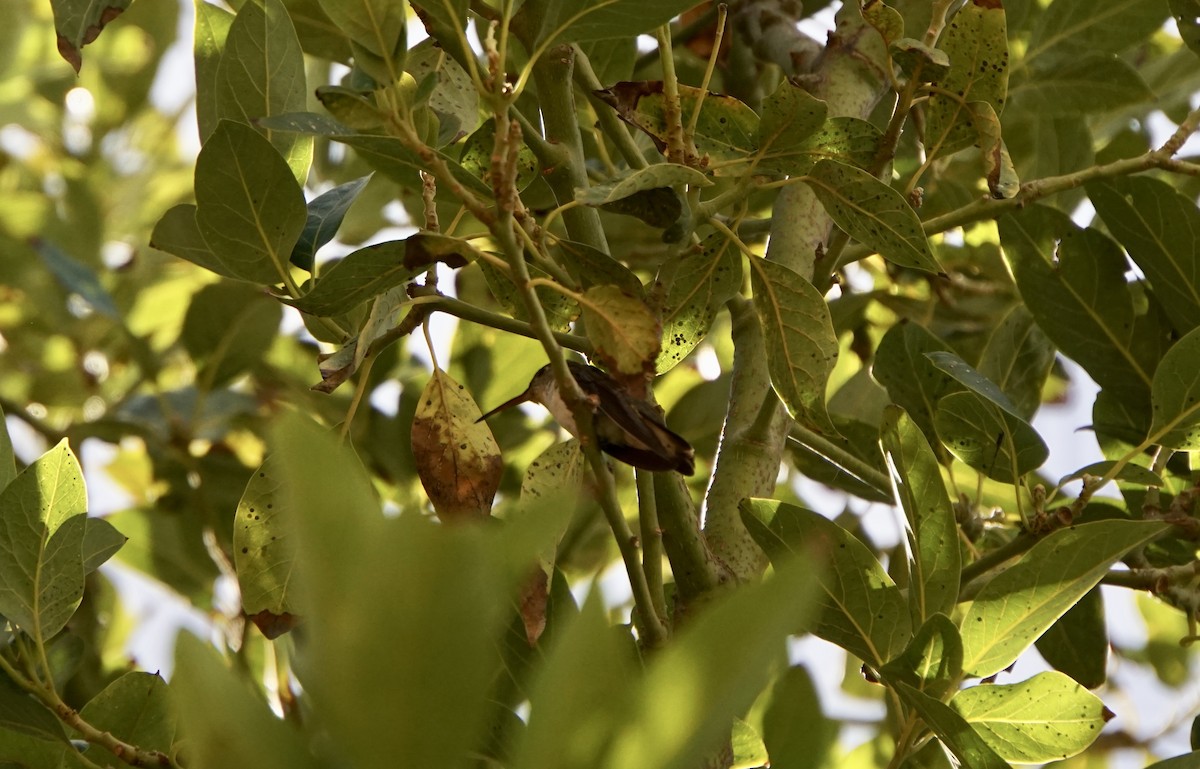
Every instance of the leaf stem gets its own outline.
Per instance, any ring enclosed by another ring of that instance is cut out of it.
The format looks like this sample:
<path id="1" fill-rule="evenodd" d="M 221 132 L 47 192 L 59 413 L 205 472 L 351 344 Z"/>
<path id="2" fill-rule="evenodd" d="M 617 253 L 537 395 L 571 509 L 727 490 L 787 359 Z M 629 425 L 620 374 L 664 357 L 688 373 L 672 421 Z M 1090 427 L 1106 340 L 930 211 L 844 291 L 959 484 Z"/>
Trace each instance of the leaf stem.
<path id="1" fill-rule="evenodd" d="M 662 562 L 663 550 L 663 532 L 659 526 L 654 481 L 654 474 L 646 470 L 638 469 L 635 474 L 638 497 L 639 521 L 639 531 L 642 553 L 642 568 L 650 591 L 653 608 L 658 616 L 664 620 L 668 616 L 665 599 Z"/>

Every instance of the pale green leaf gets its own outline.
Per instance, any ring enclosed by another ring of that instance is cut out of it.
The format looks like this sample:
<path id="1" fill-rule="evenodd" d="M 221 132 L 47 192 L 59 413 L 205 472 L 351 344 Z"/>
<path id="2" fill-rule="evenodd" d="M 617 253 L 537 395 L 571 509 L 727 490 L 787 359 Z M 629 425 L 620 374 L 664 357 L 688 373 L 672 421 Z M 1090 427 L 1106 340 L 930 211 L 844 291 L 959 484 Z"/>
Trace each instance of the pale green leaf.
<path id="1" fill-rule="evenodd" d="M 804 178 L 836 224 L 853 237 L 895 264 L 932 273 L 944 272 L 933 255 L 916 213 L 900 193 L 859 168 L 832 160 L 821 160 Z"/>
<path id="2" fill-rule="evenodd" d="M 908 77 L 913 77 L 919 71 L 920 82 L 927 82 L 944 79 L 949 70 L 950 60 L 946 53 L 940 49 L 931 47 L 923 42 L 913 38 L 899 38 L 889 43 L 889 51 L 894 61 Z"/>
<path id="3" fill-rule="evenodd" d="M 833 331 L 828 306 L 819 292 L 799 274 L 777 263 L 761 259 L 751 259 L 750 264 L 755 307 L 763 327 L 766 344 L 767 360 L 773 387 L 790 412 L 799 420 L 831 434 L 836 432 L 827 412 L 825 395 L 828 379 L 839 353 L 837 339 Z"/>
<path id="4" fill-rule="evenodd" d="M 455 59 L 449 56 L 430 39 L 426 39 L 408 51 L 406 67 L 415 80 L 420 84 L 431 78 L 434 87 L 429 94 L 427 104 L 439 120 L 438 145 L 443 146 L 454 142 L 474 129 L 479 121 L 479 95 L 469 75 Z"/>
<path id="5" fill-rule="evenodd" d="M 704 338 L 720 308 L 742 288 L 742 256 L 735 244 L 718 232 L 705 238 L 700 245 L 700 253 L 687 251 L 669 260 L 660 271 L 659 282 L 667 287 L 662 323 L 662 347 L 656 363 L 657 374 L 665 373 L 684 359 Z"/>
<path id="6" fill-rule="evenodd" d="M 875 159 L 882 135 L 879 129 L 869 122 L 857 118 L 837 116 L 826 119 L 820 128 L 797 144 L 778 148 L 773 145 L 760 155 L 756 170 L 798 176 L 806 174 L 821 160 L 830 160 L 859 168 L 867 168 Z"/>
<path id="7" fill-rule="evenodd" d="M 1196 365 L 1200 357 L 1200 328 L 1192 330 L 1168 350 L 1154 374 L 1152 393 L 1152 406 L 1153 420 L 1150 439 L 1168 448 L 1181 449 L 1200 449 L 1200 366 Z"/>
<path id="8" fill-rule="evenodd" d="M 798 554 L 811 553 L 822 566 L 818 612 L 811 632 L 843 648 L 874 666 L 880 666 L 903 649 L 911 637 L 911 626 L 906 600 L 878 560 L 861 541 L 844 529 L 815 512 L 769 499 L 746 499 L 740 505 L 741 519 L 757 544 L 764 549 L 774 563 L 781 563 Z"/>
<path id="9" fill-rule="evenodd" d="M 967 722 L 946 704 L 903 682 L 896 682 L 895 687 L 902 700 L 916 711 L 943 744 L 958 760 L 961 766 L 977 769 L 1008 769 L 1009 765 L 994 751 Z"/>
<path id="10" fill-rule="evenodd" d="M 1165 482 L 1161 476 L 1145 467 L 1131 462 L 1123 465 L 1114 478 L 1116 480 L 1126 481 L 1146 486 L 1163 487 Z M 1084 475 L 1089 475 L 1097 478 L 1105 476 L 1118 462 L 1114 460 L 1106 460 L 1087 465 L 1063 477 L 1059 482 L 1060 487 L 1074 480 L 1082 479 Z"/>
<path id="11" fill-rule="evenodd" d="M 308 97 L 303 54 L 289 15 L 281 0 L 255 0 L 243 4 L 228 31 L 217 70 L 216 118 L 232 120 L 250 125 L 260 118 L 305 110 Z M 268 141 L 286 161 L 298 183 L 304 183 L 312 160 L 313 142 L 309 137 L 263 129 Z"/>
<path id="12" fill-rule="evenodd" d="M 607 182 L 576 190 L 576 200 L 586 205 L 598 206 L 625 198 L 640 192 L 664 187 L 685 186 L 707 187 L 714 183 L 700 171 L 682 165 L 667 163 L 656 163 L 645 168 L 633 170 Z"/>
<path id="13" fill-rule="evenodd" d="M 1094 0 L 1088 3 L 1050 3 L 1033 28 L 1024 60 L 1042 71 L 1059 66 L 1075 57 L 1092 53 L 1118 53 L 1144 40 L 1162 25 L 1168 14 L 1164 4 L 1148 4 L 1141 0 Z"/>
<path id="14" fill-rule="evenodd" d="M 735 718 L 732 729 L 731 742 L 732 761 L 728 769 L 759 769 L 767 764 L 770 758 L 762 738 L 750 724 L 740 718 Z"/>
<path id="15" fill-rule="evenodd" d="M 882 667 L 880 671 L 886 680 L 903 682 L 934 697 L 940 698 L 954 687 L 958 686 L 962 676 L 963 647 L 958 629 L 946 614 L 937 613 L 932 615 L 920 626 L 905 650 Z"/>
<path id="16" fill-rule="evenodd" d="M 250 617 L 264 611 L 274 615 L 299 614 L 294 591 L 295 554 L 288 514 L 279 493 L 280 482 L 272 458 L 268 457 L 252 475 L 237 506 L 233 531 L 234 563 L 242 596 L 243 609 Z"/>
<path id="17" fill-rule="evenodd" d="M 389 77 L 381 82 L 386 84 L 397 81 L 400 75 L 396 60 L 397 48 L 406 44 L 405 29 L 406 10 L 403 3 L 392 0 L 318 0 L 321 8 L 341 31 L 354 42 L 385 62 Z"/>
<path id="18" fill-rule="evenodd" d="M 746 711 L 769 681 L 772 670 L 784 659 L 784 640 L 811 616 L 819 593 L 811 560 L 805 558 L 795 563 L 782 558 L 774 574 L 758 583 L 743 585 L 731 595 L 713 605 L 680 631 L 666 650 L 653 657 L 626 713 L 626 721 L 613 738 L 611 749 L 600 766 L 609 769 L 643 766 L 665 769 L 691 769 L 727 741 L 732 720 Z"/>
<path id="19" fill-rule="evenodd" d="M 915 623 L 920 624 L 936 613 L 950 614 L 957 601 L 961 563 L 957 526 L 954 511 L 942 477 L 940 464 L 918 426 L 897 406 L 889 406 L 885 412 L 880 438 L 899 502 L 906 515 L 909 562 L 909 601 Z"/>
<path id="20" fill-rule="evenodd" d="M 827 105 L 790 80 L 784 80 L 773 94 L 764 99 L 756 137 L 757 152 L 765 162 L 777 161 L 797 150 L 810 148 L 806 141 L 826 124 Z"/>
<path id="21" fill-rule="evenodd" d="M 145 750 L 170 754 L 175 735 L 176 723 L 174 707 L 166 682 L 157 674 L 135 671 L 130 671 L 116 679 L 88 702 L 80 711 L 80 716 L 88 723 L 98 729 Z"/>
<path id="22" fill-rule="evenodd" d="M 949 705 L 978 732 L 984 741 L 1004 759 L 1015 763 L 1030 764 L 1062 760 L 1081 752 L 1095 741 L 1104 725 L 1113 716 L 1100 699 L 1060 672 L 1045 672 L 1019 683 L 1007 685 L 974 686 L 959 692 Z"/>
<path id="23" fill-rule="evenodd" d="M 1129 551 L 1152 541 L 1168 529 L 1168 524 L 1149 521 L 1105 520 L 1058 530 L 1036 544 L 1011 567 L 995 575 L 981 588 L 967 609 L 961 623 L 964 651 L 964 669 L 974 676 L 986 677 L 1005 669 L 1106 574 L 1110 566 Z"/>
<path id="24" fill-rule="evenodd" d="M 265 138 L 246 124 L 223 120 L 200 152 L 196 162 L 196 223 L 206 243 L 228 272 L 242 279 L 263 284 L 279 284 L 289 267 L 289 257 L 305 225 L 307 212 L 303 195 L 288 166 Z"/>
<path id="25" fill-rule="evenodd" d="M 885 45 L 891 45 L 894 41 L 903 37 L 905 29 L 904 18 L 900 12 L 880 0 L 873 2 L 863 2 L 862 13 L 864 20 L 874 28 L 883 39 Z"/>
<path id="26" fill-rule="evenodd" d="M 81 467 L 64 439 L 21 472 L 0 494 L 0 613 L 35 638 L 48 639 L 62 629 L 78 607 L 83 596 L 84 580 L 83 548 L 86 524 L 87 497 Z"/>
<path id="27" fill-rule="evenodd" d="M 235 673 L 211 646 L 187 632 L 181 632 L 176 640 L 174 672 L 170 686 L 179 710 L 178 720 L 187 726 L 190 762 L 198 766 L 253 766 L 259 769 L 316 769 L 319 765 L 312 755 L 303 736 L 292 724 L 279 718 L 273 713 L 259 690 L 255 689 L 243 674 Z"/>
<path id="28" fill-rule="evenodd" d="M 989 103 L 997 115 L 1001 113 L 1007 96 L 1009 58 L 1005 11 L 999 0 L 969 0 L 951 19 L 939 42 L 939 46 L 950 58 L 950 68 L 946 75 L 933 83 L 939 90 L 931 94 L 926 110 L 925 148 L 929 155 L 943 156 L 951 154 L 975 143 L 978 132 L 967 104 L 979 101 Z"/>
<path id="29" fill-rule="evenodd" d="M 1087 186 L 1088 194 L 1109 231 L 1123 246 L 1148 279 L 1172 324 L 1182 335 L 1200 325 L 1200 215 L 1193 200 L 1176 191 L 1163 181 L 1146 177 L 1131 177 L 1091 183 Z"/>
<path id="30" fill-rule="evenodd" d="M 627 375 L 640 374 L 652 365 L 660 349 L 661 327 L 658 319 L 642 299 L 628 294 L 616 285 L 602 285 L 588 289 L 579 299 L 588 336 L 596 346 L 596 352 L 614 372 Z"/>

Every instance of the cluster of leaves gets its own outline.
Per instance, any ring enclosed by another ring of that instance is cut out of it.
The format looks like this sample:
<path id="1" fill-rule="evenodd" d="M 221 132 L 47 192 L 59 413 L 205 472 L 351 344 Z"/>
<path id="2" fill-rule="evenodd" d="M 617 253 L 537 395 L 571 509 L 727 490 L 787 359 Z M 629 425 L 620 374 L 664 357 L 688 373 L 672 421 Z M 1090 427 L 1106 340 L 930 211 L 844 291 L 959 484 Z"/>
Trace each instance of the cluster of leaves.
<path id="1" fill-rule="evenodd" d="M 196 5 L 193 44 L 200 151 L 193 164 L 178 160 L 173 121 L 147 99 L 178 19 L 173 3 L 94 3 L 33 1 L 0 41 L 1 107 L 16 126 L 0 167 L 0 246 L 22 258 L 0 261 L 0 404 L 52 447 L 18 474 L 7 432 L 0 443 L 0 760 L 30 766 L 94 766 L 112 761 L 194 766 L 462 765 L 537 766 L 856 765 L 1000 767 L 1098 754 L 1108 656 L 1100 583 L 1152 591 L 1154 650 L 1141 652 L 1166 683 L 1186 677 L 1190 656 L 1161 642 L 1197 617 L 1193 452 L 1200 449 L 1200 276 L 1194 161 L 1179 152 L 1199 126 L 1196 2 L 844 2 L 820 56 L 786 19 L 794 3 L 747 2 L 689 10 L 693 0 L 262 0 Z M 220 575 L 240 586 L 240 607 L 214 614 L 225 652 L 181 635 L 172 682 L 126 667 L 120 603 L 99 564 L 113 556 L 207 610 Z M 563 351 L 582 352 L 636 398 L 652 393 L 698 454 L 695 480 L 616 467 L 596 451 L 590 404 L 572 380 Z M 888 706 L 873 740 L 845 755 L 804 666 L 787 661 L 784 640 L 807 632 L 841 647 L 870 683 L 846 682 Z M 1100 387 L 1090 425 L 1106 458 L 1056 481 L 1039 474 L 1051 451 L 1031 420 L 1067 380 L 1059 356 L 1075 361 Z M 480 425 L 480 408 L 519 393 L 548 358 L 582 436 L 559 444 L 516 413 Z M 802 476 L 901 513 L 905 541 L 884 550 L 848 515 L 834 521 L 809 509 L 791 481 Z M 74 446 L 107 442 L 126 509 L 90 518 Z M 571 587 L 619 558 L 633 593 L 628 623 L 608 617 L 598 588 L 579 606 Z M 410 349 L 436 313 L 459 318 L 447 359 L 428 372 Z M 1035 645 L 1054 670 L 1014 683 L 989 683 Z M 1152 110 L 1179 125 L 1170 140 L 1150 143 Z M 1085 196 L 1099 216 L 1086 226 L 1070 218 Z M 716 380 L 697 373 L 701 353 L 721 364 Z M 639 34 L 655 34 L 658 49 L 639 55 Z M 306 333 L 279 333 L 284 310 Z M 1161 29 L 1174 14 L 1183 42 Z M 1094 496 L 1114 482 L 1121 498 Z"/>

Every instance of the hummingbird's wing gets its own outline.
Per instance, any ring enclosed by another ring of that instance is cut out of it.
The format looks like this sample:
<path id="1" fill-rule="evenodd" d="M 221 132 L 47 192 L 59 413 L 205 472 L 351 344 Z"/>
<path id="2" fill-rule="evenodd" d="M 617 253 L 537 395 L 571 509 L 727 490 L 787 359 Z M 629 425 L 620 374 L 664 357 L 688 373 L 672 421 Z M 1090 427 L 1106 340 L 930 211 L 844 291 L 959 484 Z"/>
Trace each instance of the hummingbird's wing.
<path id="1" fill-rule="evenodd" d="M 633 466 L 653 471 L 675 470 L 685 475 L 694 475 L 694 451 L 686 440 L 668 428 L 657 410 L 647 402 L 633 397 L 624 392 L 618 383 L 606 374 L 591 367 L 572 367 L 572 372 L 583 389 L 598 399 L 597 414 L 608 418 L 595 420 L 594 424 L 601 449 L 617 459 Z"/>

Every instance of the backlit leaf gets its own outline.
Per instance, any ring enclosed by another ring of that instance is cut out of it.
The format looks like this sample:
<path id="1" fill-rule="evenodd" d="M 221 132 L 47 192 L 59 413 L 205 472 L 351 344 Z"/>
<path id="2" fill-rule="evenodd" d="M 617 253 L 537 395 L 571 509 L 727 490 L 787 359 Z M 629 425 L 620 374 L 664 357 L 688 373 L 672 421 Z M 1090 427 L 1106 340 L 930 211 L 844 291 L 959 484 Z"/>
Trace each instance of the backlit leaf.
<path id="1" fill-rule="evenodd" d="M 804 178 L 833 220 L 850 235 L 895 264 L 933 273 L 944 272 L 935 259 L 916 213 L 900 193 L 861 169 L 831 160 L 821 160 Z"/>
<path id="2" fill-rule="evenodd" d="M 80 716 L 89 724 L 143 750 L 170 753 L 175 736 L 176 718 L 167 683 L 157 674 L 135 671 L 124 674 L 106 687 L 81 709 Z"/>
<path id="3" fill-rule="evenodd" d="M 935 451 L 942 451 L 933 420 L 938 402 L 947 394 L 962 388 L 953 378 L 936 367 L 925 354 L 935 351 L 945 351 L 949 349 L 942 341 L 918 324 L 902 320 L 887 331 L 878 346 L 872 366 L 872 376 L 887 389 L 893 403 L 901 407 L 922 431 Z"/>
<path id="4" fill-rule="evenodd" d="M 449 523 L 490 516 L 492 501 L 499 484 L 503 466 L 499 448 L 487 424 L 475 422 L 482 414 L 466 389 L 440 370 L 435 370 L 419 401 L 412 426 L 412 448 L 421 481 L 440 518 Z"/>
<path id="5" fill-rule="evenodd" d="M 1055 359 L 1056 350 L 1051 342 L 1036 324 L 1033 317 L 1023 305 L 1017 305 L 1004 317 L 988 339 L 979 363 L 979 373 L 996 384 L 1011 400 L 1017 414 L 1029 420 L 1041 405 L 1043 386 Z"/>
<path id="6" fill-rule="evenodd" d="M 588 289 L 580 299 L 583 317 L 589 337 L 596 346 L 596 352 L 614 374 L 639 375 L 651 367 L 659 351 L 662 329 L 658 319 L 642 299 L 627 294 L 616 285 L 602 285 Z"/>
<path id="7" fill-rule="evenodd" d="M 1152 393 L 1153 423 L 1151 429 L 1151 440 L 1168 448 L 1181 449 L 1200 449 L 1200 367 L 1196 364 L 1200 355 L 1200 329 L 1193 329 L 1168 350 L 1154 374 Z"/>
<path id="8" fill-rule="evenodd" d="M 840 646 L 872 665 L 879 666 L 901 651 L 912 636 L 909 613 L 903 596 L 877 559 L 864 544 L 844 529 L 816 512 L 769 499 L 746 499 L 740 505 L 741 519 L 757 544 L 764 549 L 774 564 L 797 554 L 810 553 L 822 566 L 818 604 L 820 608 L 812 633 Z"/>
<path id="9" fill-rule="evenodd" d="M 247 485 L 238 504 L 233 531 L 234 559 L 245 614 L 252 616 L 267 612 L 276 617 L 299 614 L 299 609 L 294 590 L 295 554 L 289 519 L 279 492 L 280 481 L 273 461 L 269 456 L 255 471 Z"/>
<path id="10" fill-rule="evenodd" d="M 662 374 L 684 359 L 704 338 L 720 308 L 741 289 L 742 281 L 742 256 L 737 247 L 721 233 L 715 233 L 705 238 L 698 254 L 690 250 L 675 257 L 663 266 L 659 279 L 667 288 L 662 327 L 663 345 L 656 364 L 657 373 Z"/>
<path id="11" fill-rule="evenodd" d="M 827 412 L 825 393 L 828 381 L 839 353 L 837 339 L 833 331 L 828 306 L 818 291 L 799 274 L 777 263 L 753 258 L 750 262 L 754 303 L 765 335 L 768 366 L 775 391 L 793 416 L 823 432 L 837 433 Z"/>
<path id="12" fill-rule="evenodd" d="M 939 46 L 950 58 L 950 68 L 945 76 L 933 83 L 939 90 L 931 94 L 926 110 L 925 147 L 930 155 L 946 156 L 974 144 L 978 133 L 967 105 L 971 102 L 982 101 L 988 103 L 998 115 L 1002 112 L 1007 95 L 1009 58 L 1005 11 L 1000 0 L 969 0 L 951 19 L 939 42 Z"/>
<path id="13" fill-rule="evenodd" d="M 827 118 L 822 126 L 797 144 L 785 144 L 781 149 L 772 145 L 758 157 L 757 170 L 800 176 L 807 173 L 821 160 L 830 160 L 859 168 L 866 168 L 875 160 L 882 134 L 873 124 L 856 118 L 839 116 Z"/>
<path id="14" fill-rule="evenodd" d="M 1009 666 L 1063 614 L 1099 582 L 1111 565 L 1128 552 L 1153 540 L 1167 529 L 1168 524 L 1150 521 L 1104 520 L 1057 530 L 1036 544 L 1009 568 L 996 574 L 979 591 L 968 607 L 961 623 L 964 646 L 964 669 L 974 676 L 988 677 Z"/>
<path id="15" fill-rule="evenodd" d="M 938 699 L 960 683 L 962 675 L 963 646 L 957 627 L 945 614 L 937 613 L 930 616 L 919 628 L 905 650 L 882 667 L 880 671 L 886 680 L 903 682 Z"/>
<path id="16" fill-rule="evenodd" d="M 937 613 L 950 614 L 957 602 L 961 564 L 957 526 L 953 508 L 942 477 L 940 464 L 918 426 L 898 407 L 890 406 L 885 412 L 880 438 L 899 502 L 906 516 L 910 575 L 909 596 L 914 621 L 921 623 Z"/>
<path id="17" fill-rule="evenodd" d="M 999 756 L 992 749 L 968 723 L 946 704 L 903 682 L 896 682 L 895 687 L 902 700 L 916 711 L 943 744 L 958 760 L 960 765 L 974 769 L 1008 769 L 1009 765 Z"/>
<path id="18" fill-rule="evenodd" d="M 1006 483 L 1017 483 L 1020 478 L 1041 466 L 1050 455 L 1047 446 L 1031 425 L 973 390 L 948 394 L 939 402 L 935 416 L 935 426 L 942 441 L 956 457 L 988 477 Z"/>
<path id="19" fill-rule="evenodd" d="M 131 0 L 107 0 L 102 3 L 91 0 L 51 0 L 57 35 L 57 46 L 60 55 L 79 73 L 82 63 L 82 47 L 94 42 L 106 25 L 116 19 L 130 4 Z"/>
<path id="20" fill-rule="evenodd" d="M 1019 683 L 1006 685 L 974 686 L 957 693 L 950 703 L 951 707 L 973 727 L 993 750 L 1006 761 L 1023 764 L 1030 764 L 1061 760 L 1080 753 L 1098 737 L 1103 726 L 1113 716 L 1100 699 L 1060 672 L 1045 672 Z"/>

